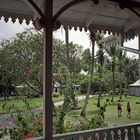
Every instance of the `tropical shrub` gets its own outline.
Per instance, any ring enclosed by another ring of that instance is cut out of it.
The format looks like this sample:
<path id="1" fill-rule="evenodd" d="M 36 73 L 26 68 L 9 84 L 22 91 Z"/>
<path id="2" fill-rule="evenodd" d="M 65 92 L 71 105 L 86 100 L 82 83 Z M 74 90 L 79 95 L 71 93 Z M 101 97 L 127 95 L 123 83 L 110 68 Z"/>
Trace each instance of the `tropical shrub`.
<path id="1" fill-rule="evenodd" d="M 127 97 L 127 96 L 131 94 L 129 90 L 124 88 L 123 89 L 123 95 Z"/>
<path id="2" fill-rule="evenodd" d="M 11 113 L 11 123 L 15 126 L 12 128 L 2 129 L 0 133 L 0 138 L 2 138 L 7 135 L 9 135 L 10 139 L 15 140 L 21 140 L 28 139 L 30 138 L 43 136 L 43 123 L 42 112 L 40 113 L 38 113 L 31 108 L 31 106 L 30 102 L 28 102 L 27 98 L 23 98 L 24 103 L 25 105 L 24 107 L 25 111 L 23 112 L 15 107 L 16 106 L 12 105 L 9 106 L 5 104 L 6 105 L 2 108 L 10 111 L 11 110 L 13 111 L 14 109 L 14 113 Z"/>
<path id="3" fill-rule="evenodd" d="M 88 81 L 88 76 L 86 75 L 80 74 L 82 75 L 79 75 L 77 82 L 77 84 L 80 84 L 81 92 L 82 93 L 86 93 L 88 88 L 88 84 L 89 80 Z M 95 74 L 92 76 L 91 87 L 92 94 L 94 94 L 99 91 L 100 87 L 100 81 L 98 76 L 96 75 L 98 74 Z M 106 91 L 107 93 L 108 87 L 106 83 L 104 84 L 103 82 L 102 87 L 102 91 Z M 105 82 L 107 81 L 105 80 L 104 80 Z"/>
<path id="4" fill-rule="evenodd" d="M 16 91 L 21 95 L 26 95 L 28 93 L 33 93 L 34 91 L 29 87 L 16 87 Z"/>
<path id="5" fill-rule="evenodd" d="M 56 92 L 54 92 L 53 95 L 53 97 L 59 97 L 60 95 L 60 93 Z"/>

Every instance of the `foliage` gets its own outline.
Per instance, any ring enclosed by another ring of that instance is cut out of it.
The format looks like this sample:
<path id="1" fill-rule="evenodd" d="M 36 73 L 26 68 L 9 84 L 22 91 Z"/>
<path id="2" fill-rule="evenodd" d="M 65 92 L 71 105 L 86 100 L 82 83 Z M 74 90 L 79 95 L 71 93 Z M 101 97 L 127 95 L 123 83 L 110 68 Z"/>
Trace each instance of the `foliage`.
<path id="1" fill-rule="evenodd" d="M 24 96 L 28 94 L 29 93 L 34 93 L 34 90 L 31 88 L 27 86 L 28 87 L 19 87 L 21 88 L 16 87 L 16 90 L 18 94 L 19 95 L 23 96 L 22 95 Z M 33 87 L 36 88 L 38 87 Z"/>
<path id="2" fill-rule="evenodd" d="M 79 83 L 81 89 L 81 93 L 86 93 L 88 85 L 88 79 L 90 78 L 87 78 L 91 75 L 86 75 L 80 74 L 77 78 L 77 83 Z M 91 93 L 94 94 L 99 91 L 100 85 L 100 81 L 97 73 L 94 73 L 93 77 L 92 75 L 91 86 Z M 106 91 L 107 92 L 108 88 L 107 90 L 108 86 L 107 84 L 102 84 L 102 91 Z"/>
<path id="3" fill-rule="evenodd" d="M 71 91 L 71 86 L 69 85 L 68 84 L 64 90 L 64 102 L 62 106 L 57 110 L 58 112 L 56 117 L 58 117 L 58 121 L 56 123 L 55 127 L 56 133 L 63 133 L 65 128 L 64 127 L 64 121 L 66 116 L 70 109 L 70 105 L 71 101 L 70 99 L 71 99 L 70 95 Z"/>
<path id="4" fill-rule="evenodd" d="M 77 120 L 77 122 L 67 121 L 65 123 L 65 130 L 64 128 L 65 131 L 63 132 L 70 132 L 81 131 L 93 129 L 98 128 L 104 127 L 108 124 L 105 124 L 103 118 L 102 120 L 101 116 L 97 115 L 95 115 L 90 121 L 85 119 L 84 121 L 82 120 L 78 122 Z"/>
<path id="5" fill-rule="evenodd" d="M 87 72 L 88 70 L 88 73 L 91 65 L 91 56 L 90 49 L 85 49 L 82 54 L 81 65 L 83 70 Z"/>
<path id="6" fill-rule="evenodd" d="M 65 44 L 61 41 L 57 39 L 54 39 L 53 42 L 54 46 L 53 44 L 53 72 L 56 73 L 60 71 L 61 67 L 66 67 L 70 73 L 79 73 L 81 70 L 80 61 L 82 50 L 82 46 L 76 45 L 78 44 L 73 44 L 72 42 L 66 45 L 67 44 Z"/>
<path id="7" fill-rule="evenodd" d="M 127 89 L 123 88 L 122 90 L 122 94 L 126 96 L 126 97 L 131 95 L 130 91 Z"/>
<path id="8" fill-rule="evenodd" d="M 8 133 L 6 132 L 8 131 L 2 131 L 1 134 L 1 139 L 4 135 L 8 135 L 9 134 L 11 139 L 14 140 L 22 140 L 30 138 L 43 136 L 43 121 L 42 114 L 38 114 L 34 112 L 33 111 L 30 104 L 26 98 L 23 98 L 24 106 L 25 109 L 27 109 L 23 112 L 17 108 L 14 104 L 10 106 L 5 105 L 3 108 L 10 111 L 12 109 L 16 110 L 15 111 L 15 112 L 11 114 L 11 122 L 16 125 L 15 126 L 14 128 L 9 128 Z"/>
<path id="9" fill-rule="evenodd" d="M 4 83 L 7 79 L 11 79 L 12 84 L 17 85 L 25 84 L 35 92 L 42 94 L 43 90 L 42 88 L 43 68 L 43 37 L 42 32 L 38 31 L 34 31 L 33 29 L 30 29 L 16 35 L 16 37 L 10 40 L 6 40 L 1 43 L 0 54 L 0 60 L 1 58 L 0 67 L 0 71 L 2 75 L 2 77 L 0 74 L 0 82 Z M 77 74 L 81 71 L 80 61 L 82 50 L 82 46 L 76 45 L 78 44 L 73 44 L 72 42 L 67 45 L 66 45 L 61 41 L 58 39 L 53 39 L 53 73 L 58 73 L 60 68 L 64 66 L 65 67 L 67 68 L 69 72 Z M 34 88 L 34 86 L 36 87 L 38 88 Z"/>
<path id="10" fill-rule="evenodd" d="M 116 92 L 116 94 L 122 93 L 122 95 L 127 95 L 129 94 L 128 90 L 120 88 L 120 84 L 123 88 L 125 84 L 133 83 L 138 77 L 138 60 L 125 56 L 125 54 L 121 60 L 123 54 L 119 50 L 120 56 L 118 55 L 117 50 L 115 45 L 106 50 L 109 56 L 105 56 L 104 49 L 104 45 L 99 42 L 104 37 L 97 32 L 96 38 L 96 42 L 99 47 L 97 54 L 96 60 L 98 69 L 93 68 L 93 63 L 94 54 L 91 54 L 90 49 L 82 50 L 82 46 L 76 44 L 70 43 L 66 45 L 64 42 L 58 39 L 53 39 L 53 86 L 56 81 L 60 84 L 60 94 L 64 96 L 64 104 L 58 109 L 56 114 L 57 118 L 54 129 L 54 133 L 60 133 L 70 131 L 78 130 L 82 130 L 100 127 L 104 125 L 104 116 L 106 109 L 106 104 L 100 107 L 100 109 L 96 115 L 92 117 L 91 121 L 87 121 L 86 123 L 81 122 L 77 124 L 70 124 L 65 122 L 65 119 L 72 105 L 75 106 L 76 104 L 75 96 L 74 85 L 77 84 L 81 86 L 81 92 L 86 93 L 89 85 L 91 89 L 89 93 L 97 93 L 101 96 L 101 91 L 106 92 L 110 91 L 112 95 Z M 29 30 L 17 35 L 17 36 L 10 41 L 5 41 L 1 43 L 0 54 L 0 87 L 4 87 L 8 89 L 8 84 L 13 85 L 27 84 L 29 88 L 22 89 L 18 89 L 18 92 L 24 93 L 33 92 L 33 91 L 37 93 L 42 94 L 42 90 L 43 64 L 43 51 L 42 32 L 36 32 L 33 30 Z M 15 109 L 16 113 L 11 115 L 16 118 L 16 122 L 17 127 L 10 130 L 11 137 L 16 140 L 15 136 L 18 135 L 17 139 L 21 139 L 22 140 L 25 135 L 28 137 L 33 136 L 42 136 L 42 116 L 34 114 L 31 109 L 29 104 L 26 100 L 22 100 L 25 102 L 25 107 L 26 111 L 24 113 L 18 108 L 14 105 L 9 106 L 4 104 L 3 108 L 8 111 Z M 79 74 L 82 69 L 89 73 L 86 75 Z M 1 133 L 7 133 L 7 130 L 5 130 Z M 59 96 L 59 94 L 55 94 L 52 96 Z M 110 101 L 109 97 L 106 101 Z M 90 67 L 92 70 L 90 74 Z M 93 69 L 95 70 L 93 75 Z M 24 133 L 19 133 L 22 131 Z"/>
<path id="11" fill-rule="evenodd" d="M 85 75 L 87 76 L 83 75 L 80 75 L 79 79 L 80 79 L 79 83 L 81 88 L 81 92 L 84 93 L 86 93 L 88 85 L 88 80 L 89 78 L 87 77 L 91 75 Z M 91 87 L 91 91 L 94 95 L 95 93 L 96 92 L 99 90 L 99 78 L 96 76 L 92 76 Z"/>
<path id="12" fill-rule="evenodd" d="M 139 76 L 138 72 L 139 74 L 138 69 L 139 71 L 138 64 L 138 60 L 132 58 L 126 57 L 124 60 L 124 66 L 123 71 L 126 78 L 126 87 L 128 83 L 129 84 L 132 83 L 136 81 L 137 78 L 138 80 L 138 74 Z"/>
<path id="13" fill-rule="evenodd" d="M 77 131 L 88 130 L 92 129 L 99 128 L 107 126 L 107 125 L 104 121 L 105 114 L 104 114 L 106 111 L 107 103 L 104 104 L 104 105 L 100 107 L 100 108 L 97 112 L 91 119 L 91 120 L 86 119 L 88 118 L 84 118 L 84 120 L 79 121 L 77 120 L 73 122 L 71 121 L 66 121 L 64 126 L 65 126 L 64 132 L 68 132 Z"/>
<path id="14" fill-rule="evenodd" d="M 53 97 L 55 97 L 55 98 L 60 96 L 60 93 L 56 92 L 57 93 L 53 93 Z"/>
<path id="15" fill-rule="evenodd" d="M 119 52 L 119 48 L 118 50 L 117 45 L 114 45 L 114 44 L 106 48 L 106 51 L 109 56 L 110 58 L 111 56 L 111 60 L 109 61 L 111 61 L 111 65 L 112 77 L 112 88 L 113 92 L 111 101 L 113 102 L 114 100 L 115 86 L 115 70 L 116 66 L 117 56 Z"/>
<path id="16" fill-rule="evenodd" d="M 6 41 L 1 44 L 0 56 L 2 61 L 1 62 L 1 69 L 4 69 L 7 76 L 12 78 L 12 83 L 15 85 L 26 84 L 36 92 L 39 92 L 41 94 L 40 92 L 42 91 L 42 59 L 43 61 L 42 48 L 43 44 L 42 39 L 42 33 L 40 32 L 35 32 L 32 30 L 28 30 L 30 31 L 27 31 L 17 34 L 16 37 L 9 41 Z M 39 89 L 35 89 L 30 83 L 32 83 L 32 85 L 36 85 L 38 88 Z"/>

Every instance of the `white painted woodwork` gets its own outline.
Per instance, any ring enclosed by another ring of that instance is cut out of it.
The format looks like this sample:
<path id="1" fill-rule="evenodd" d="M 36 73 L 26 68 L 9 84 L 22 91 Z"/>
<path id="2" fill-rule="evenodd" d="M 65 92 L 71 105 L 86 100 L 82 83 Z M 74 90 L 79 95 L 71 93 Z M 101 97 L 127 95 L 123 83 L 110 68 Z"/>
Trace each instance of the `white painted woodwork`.
<path id="1" fill-rule="evenodd" d="M 97 30 L 106 32 L 107 31 L 115 33 L 119 33 L 124 34 L 124 38 L 133 38 L 137 33 L 137 32 L 140 28 L 140 18 L 128 9 L 124 8 L 124 10 L 120 9 L 118 4 L 117 3 L 106 0 L 100 0 L 99 4 L 95 5 L 92 1 L 88 0 L 84 2 L 82 2 L 69 8 L 58 18 L 64 26 L 78 27 L 83 28 L 87 28 L 87 27 L 93 30 L 97 31 Z M 28 3 L 28 5 L 26 0 L 0 0 L 0 17 L 4 16 L 5 17 L 5 21 L 8 21 L 8 18 L 11 17 L 13 18 L 13 22 L 17 17 L 18 19 L 21 24 L 23 19 L 26 19 L 27 23 L 31 20 L 35 20 L 38 16 L 39 19 L 39 15 L 36 12 L 34 8 Z M 54 1 L 53 8 L 53 13 L 54 15 L 65 5 L 72 1 L 73 0 L 52 0 Z M 43 12 L 43 0 L 34 0 L 41 9 Z M 136 11 L 140 13 L 140 8 L 137 8 Z"/>

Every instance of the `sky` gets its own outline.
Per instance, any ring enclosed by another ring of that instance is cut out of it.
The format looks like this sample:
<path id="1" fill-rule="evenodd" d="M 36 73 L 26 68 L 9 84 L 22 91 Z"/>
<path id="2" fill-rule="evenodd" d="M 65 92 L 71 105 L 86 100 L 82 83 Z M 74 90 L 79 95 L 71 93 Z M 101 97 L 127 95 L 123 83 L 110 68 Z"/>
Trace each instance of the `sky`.
<path id="1" fill-rule="evenodd" d="M 32 27 L 32 23 L 31 23 L 28 25 L 26 25 L 25 21 L 22 25 L 18 23 L 18 22 L 17 20 L 14 24 L 10 21 L 9 20 L 6 24 L 5 22 L 2 18 L 0 21 L 0 41 L 4 40 L 5 38 L 6 40 L 11 38 L 15 36 L 17 32 L 18 33 L 19 33 L 23 31 L 27 28 L 28 28 Z M 72 29 L 73 30 L 69 31 L 69 40 L 70 42 L 74 42 L 76 44 L 82 45 L 84 49 L 89 48 L 90 46 L 90 42 L 88 36 L 89 33 L 84 31 L 81 32 L 77 30 L 78 31 L 76 31 Z M 137 49 L 138 49 L 138 39 L 137 37 L 132 40 L 128 41 L 124 43 L 124 46 L 131 47 Z M 53 35 L 56 38 L 58 38 L 64 41 L 65 41 L 65 32 L 61 27 L 60 29 L 54 32 Z M 137 58 L 139 56 L 132 53 L 128 53 L 128 54 L 131 58 L 133 56 Z M 97 47 L 94 48 L 96 48 L 95 51 L 97 50 Z"/>
<path id="2" fill-rule="evenodd" d="M 79 30 L 75 31 L 74 29 L 70 31 L 69 32 L 69 39 L 70 43 L 72 41 L 77 44 L 81 45 L 85 48 L 84 49 L 91 47 L 91 45 L 88 37 L 89 33 L 90 32 L 81 31 L 83 32 L 77 31 Z M 126 47 L 135 48 L 133 49 L 138 49 L 138 39 L 136 36 L 132 41 L 132 38 L 129 42 L 129 40 L 126 42 L 124 42 L 124 46 Z M 59 38 L 64 41 L 65 39 L 65 31 L 61 29 L 57 30 L 54 34 L 54 37 Z M 134 57 L 138 58 L 138 55 L 133 53 L 127 52 L 128 56 L 130 57 Z M 95 50 L 96 51 L 98 47 L 96 45 Z"/>

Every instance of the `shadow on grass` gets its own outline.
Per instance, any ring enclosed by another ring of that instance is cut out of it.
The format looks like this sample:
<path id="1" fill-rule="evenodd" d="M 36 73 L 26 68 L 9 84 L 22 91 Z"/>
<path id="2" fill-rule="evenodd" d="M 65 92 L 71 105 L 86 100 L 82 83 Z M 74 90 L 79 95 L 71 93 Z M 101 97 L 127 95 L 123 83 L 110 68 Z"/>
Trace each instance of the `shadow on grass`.
<path id="1" fill-rule="evenodd" d="M 92 111 L 87 111 L 87 115 L 94 115 L 98 113 L 100 111 L 98 110 L 94 110 Z"/>
<path id="2" fill-rule="evenodd" d="M 80 112 L 78 111 L 73 111 L 68 114 L 71 116 L 76 117 L 80 116 Z"/>
<path id="3" fill-rule="evenodd" d="M 98 110 L 94 110 L 92 111 L 88 111 L 87 110 L 86 115 L 94 115 L 98 113 L 100 111 Z M 70 111 L 69 115 L 74 117 L 75 118 L 80 116 L 80 112 L 73 112 L 75 111 L 71 112 Z"/>

